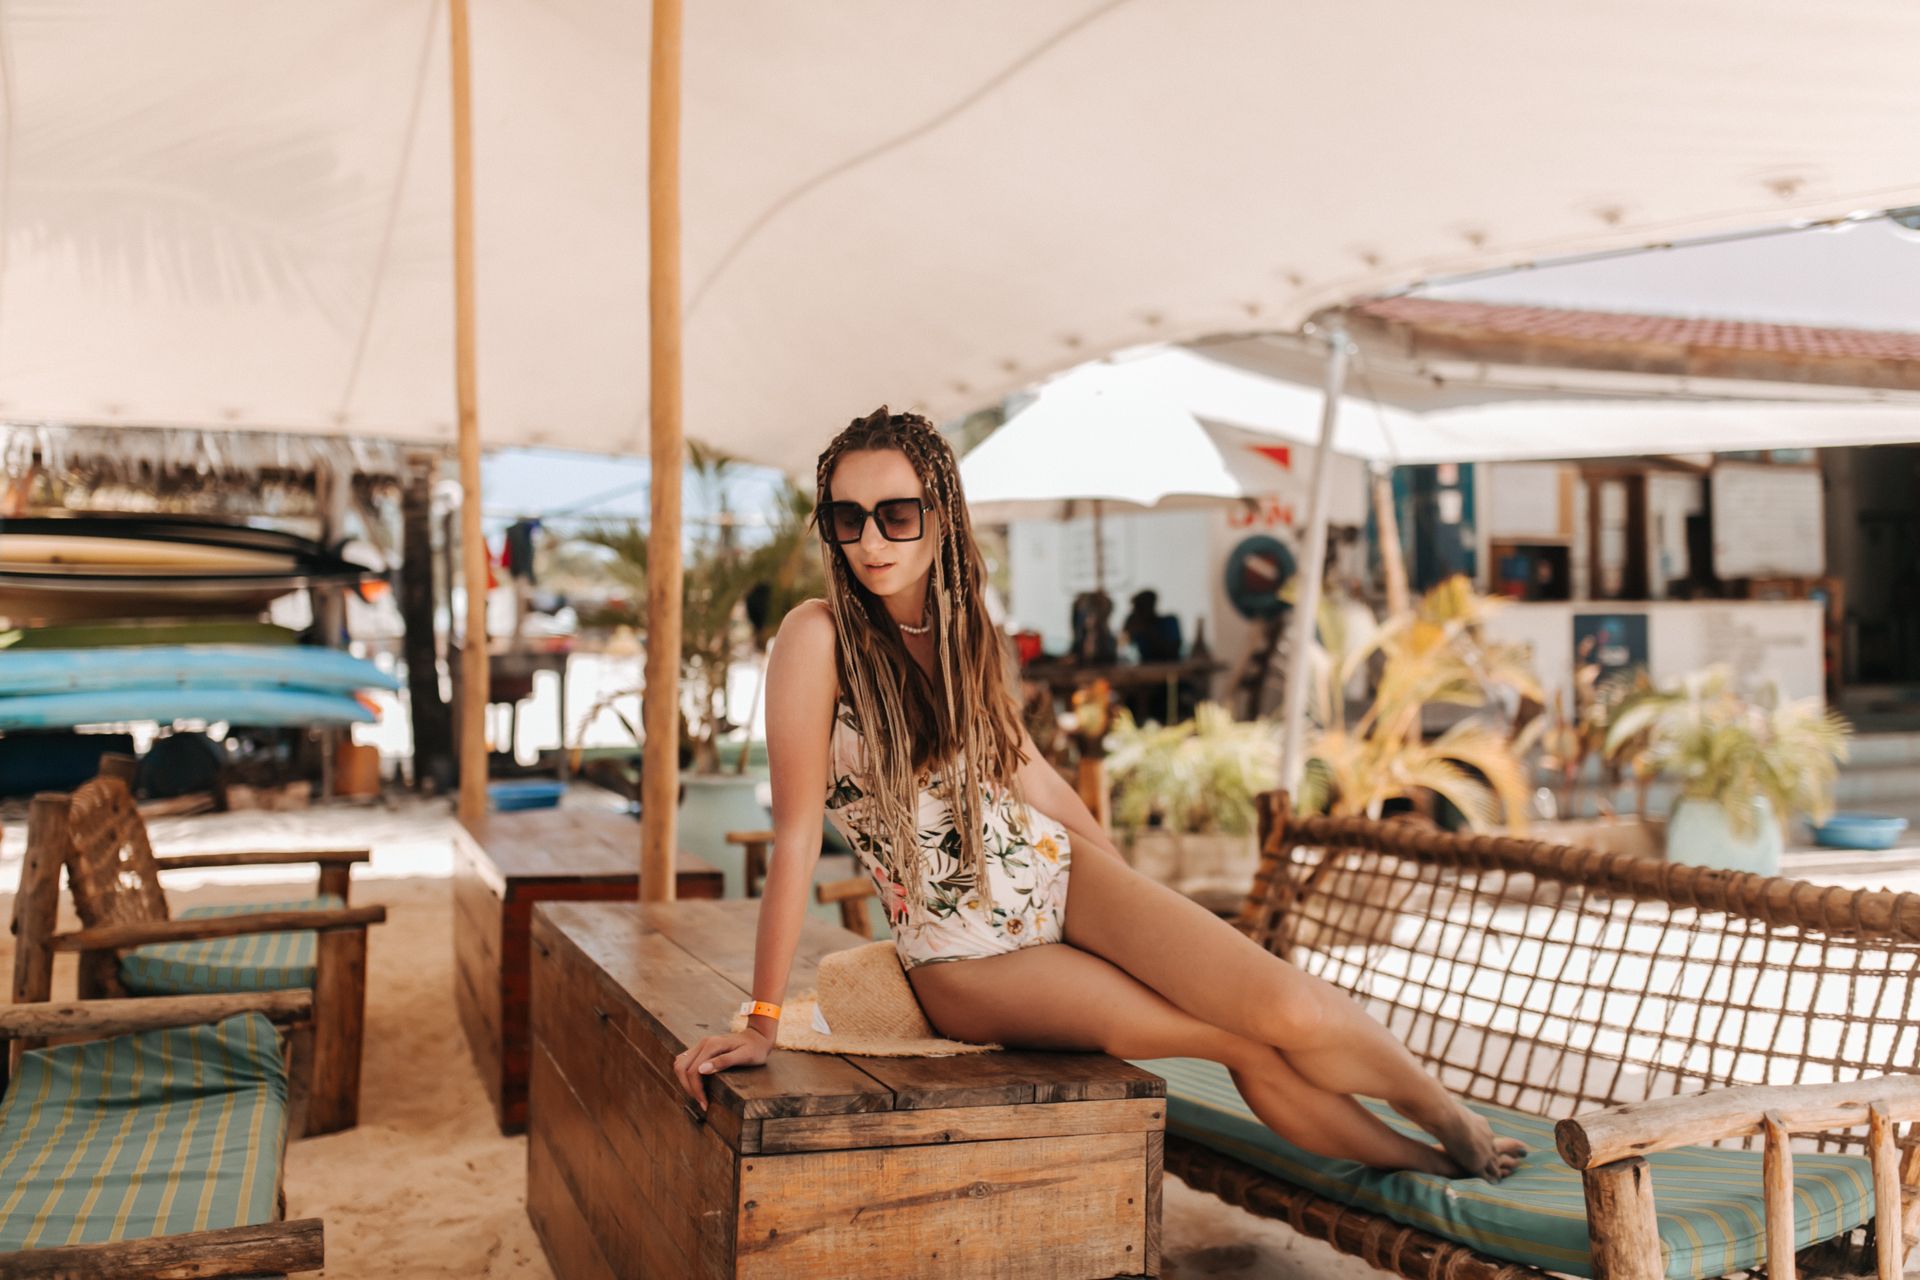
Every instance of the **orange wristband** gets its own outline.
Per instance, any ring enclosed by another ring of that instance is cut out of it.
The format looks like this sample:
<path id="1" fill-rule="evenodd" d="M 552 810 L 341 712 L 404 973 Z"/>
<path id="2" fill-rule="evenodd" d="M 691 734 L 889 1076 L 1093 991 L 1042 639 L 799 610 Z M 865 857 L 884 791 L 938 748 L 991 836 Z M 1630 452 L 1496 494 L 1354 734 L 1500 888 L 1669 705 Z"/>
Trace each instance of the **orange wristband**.
<path id="1" fill-rule="evenodd" d="M 767 1016 L 777 1020 L 781 1013 L 781 1006 L 770 1002 L 756 1000 L 742 1003 L 739 1012 L 744 1015 L 751 1016 Z"/>

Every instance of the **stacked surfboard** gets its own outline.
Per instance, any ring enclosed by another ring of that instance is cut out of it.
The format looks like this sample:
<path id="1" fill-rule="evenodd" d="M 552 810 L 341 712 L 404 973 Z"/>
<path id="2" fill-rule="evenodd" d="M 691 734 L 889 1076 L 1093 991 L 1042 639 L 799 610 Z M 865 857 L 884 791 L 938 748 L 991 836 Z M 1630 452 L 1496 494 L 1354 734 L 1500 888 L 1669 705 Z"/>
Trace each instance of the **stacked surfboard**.
<path id="1" fill-rule="evenodd" d="M 325 583 L 354 585 L 375 575 L 305 538 L 275 530 L 167 516 L 49 516 L 0 519 L 0 725 L 0 732 L 139 722 L 222 722 L 250 727 L 348 724 L 373 720 L 372 711 L 353 695 L 362 690 L 398 688 L 395 680 L 375 666 L 335 650 L 296 645 L 293 634 L 261 619 L 271 601 L 294 590 Z"/>
<path id="2" fill-rule="evenodd" d="M 370 663 L 335 650 L 303 646 L 160 646 L 0 650 L 0 732 L 134 722 L 217 721 L 253 727 L 350 724 L 373 721 L 372 711 L 354 695 L 360 690 L 397 690 L 399 681 Z"/>
<path id="3" fill-rule="evenodd" d="M 354 584 L 376 575 L 309 540 L 283 531 L 168 516 L 44 516 L 0 519 L 0 617 L 15 625 L 65 624 L 81 620 L 141 616 L 172 619 L 258 615 L 272 600 L 293 590 L 329 582 Z"/>

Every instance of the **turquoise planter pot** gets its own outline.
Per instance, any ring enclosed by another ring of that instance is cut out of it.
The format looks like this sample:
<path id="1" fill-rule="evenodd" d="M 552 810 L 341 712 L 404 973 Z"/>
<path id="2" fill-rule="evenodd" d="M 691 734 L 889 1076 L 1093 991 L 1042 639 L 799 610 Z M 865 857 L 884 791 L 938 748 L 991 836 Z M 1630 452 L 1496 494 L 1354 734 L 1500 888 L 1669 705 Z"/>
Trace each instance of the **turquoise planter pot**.
<path id="1" fill-rule="evenodd" d="M 723 871 L 726 898 L 744 897 L 744 851 L 724 839 L 727 831 L 763 829 L 771 825 L 771 815 L 755 796 L 758 780 L 751 776 L 684 774 L 685 796 L 678 814 L 678 831 L 680 847 Z"/>
<path id="2" fill-rule="evenodd" d="M 751 763 L 745 776 L 726 774 L 684 774 L 685 796 L 678 814 L 679 846 L 723 871 L 725 898 L 745 897 L 744 850 L 725 841 L 727 831 L 771 828 L 771 813 L 757 800 L 757 785 L 765 779 L 753 777 Z M 866 904 L 876 939 L 892 937 L 877 897 Z M 809 894 L 808 914 L 827 923 L 840 924 L 839 907 L 816 902 Z M 846 851 L 846 846 L 828 822 L 822 847 L 827 851 Z M 824 865 L 816 871 L 816 882 L 829 877 Z"/>
<path id="3" fill-rule="evenodd" d="M 1676 807 L 1667 829 L 1666 849 L 1669 860 L 1729 870 L 1745 871 L 1763 875 L 1778 875 L 1784 842 L 1783 833 L 1769 802 L 1764 797 L 1754 800 L 1756 831 L 1745 839 L 1734 833 L 1722 808 L 1713 802 L 1683 798 Z"/>

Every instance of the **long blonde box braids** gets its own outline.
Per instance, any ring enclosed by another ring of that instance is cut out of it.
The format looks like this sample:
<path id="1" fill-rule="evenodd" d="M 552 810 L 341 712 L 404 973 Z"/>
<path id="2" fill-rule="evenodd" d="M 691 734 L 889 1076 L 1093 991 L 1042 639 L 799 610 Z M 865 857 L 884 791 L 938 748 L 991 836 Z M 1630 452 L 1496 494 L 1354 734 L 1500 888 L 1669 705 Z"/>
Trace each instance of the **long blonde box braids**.
<path id="1" fill-rule="evenodd" d="M 978 893 L 987 894 L 983 789 L 1004 787 L 1022 824 L 1026 810 L 1016 777 L 1020 761 L 1020 726 L 1006 651 L 983 603 L 985 565 L 974 539 L 952 449 L 929 420 L 918 414 L 893 414 L 884 406 L 840 431 L 818 458 L 816 510 L 832 498 L 828 484 L 837 462 L 849 452 L 894 449 L 912 464 L 940 527 L 929 581 L 941 696 L 932 700 L 910 698 L 911 683 L 924 678 L 883 604 L 852 575 L 843 547 L 821 541 L 829 604 L 837 631 L 837 672 L 862 733 L 866 757 L 865 799 L 848 812 L 851 822 L 875 839 L 875 856 L 907 893 L 909 918 L 920 919 L 927 904 L 925 862 L 916 822 L 921 777 L 934 772 L 952 813 L 962 864 L 971 870 Z M 909 724 L 908 701 L 926 701 L 933 724 Z"/>

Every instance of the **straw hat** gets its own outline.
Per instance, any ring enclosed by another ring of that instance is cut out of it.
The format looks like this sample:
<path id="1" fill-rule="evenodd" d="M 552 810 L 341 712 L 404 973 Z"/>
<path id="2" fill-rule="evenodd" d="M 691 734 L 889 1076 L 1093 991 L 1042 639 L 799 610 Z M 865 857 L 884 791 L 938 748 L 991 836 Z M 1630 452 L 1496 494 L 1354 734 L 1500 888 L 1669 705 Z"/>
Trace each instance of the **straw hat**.
<path id="1" fill-rule="evenodd" d="M 946 1056 L 1001 1049 L 1001 1045 L 972 1043 L 941 1038 L 935 1033 L 921 1009 L 899 961 L 894 942 L 882 940 L 823 956 L 818 966 L 817 990 L 788 1003 L 780 1020 L 775 1048 L 825 1053 L 893 1057 Z M 734 1031 L 744 1030 L 748 1019 L 736 1013 L 730 1025 Z"/>

